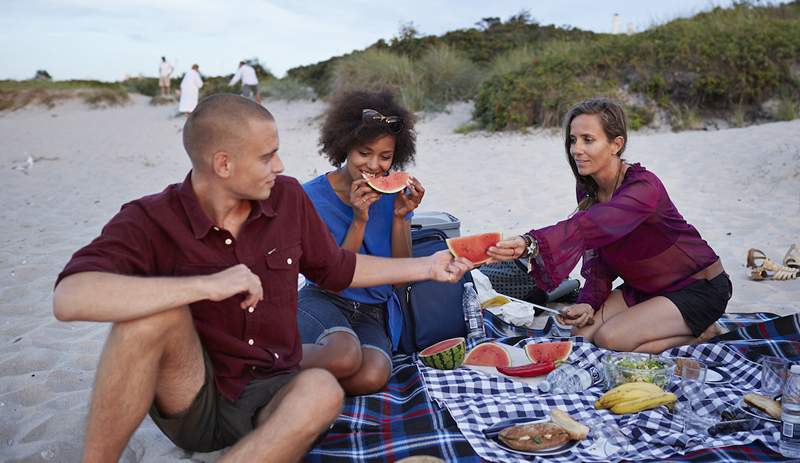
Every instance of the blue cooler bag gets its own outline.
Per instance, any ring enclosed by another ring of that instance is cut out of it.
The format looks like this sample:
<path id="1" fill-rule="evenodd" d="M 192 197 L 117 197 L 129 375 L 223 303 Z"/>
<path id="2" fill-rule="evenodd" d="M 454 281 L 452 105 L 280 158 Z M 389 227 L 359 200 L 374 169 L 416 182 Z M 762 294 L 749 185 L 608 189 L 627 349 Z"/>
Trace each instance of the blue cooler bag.
<path id="1" fill-rule="evenodd" d="M 457 283 L 446 283 L 431 281 L 425 281 L 408 284 L 401 288 L 396 288 L 401 304 L 404 322 L 398 349 L 400 353 L 410 354 L 417 352 L 438 342 L 452 337 L 465 337 L 467 332 L 463 312 L 462 304 L 463 284 L 474 281 L 468 271 Z M 412 229 L 412 257 L 428 256 L 438 251 L 447 249 L 445 231 L 435 228 Z"/>

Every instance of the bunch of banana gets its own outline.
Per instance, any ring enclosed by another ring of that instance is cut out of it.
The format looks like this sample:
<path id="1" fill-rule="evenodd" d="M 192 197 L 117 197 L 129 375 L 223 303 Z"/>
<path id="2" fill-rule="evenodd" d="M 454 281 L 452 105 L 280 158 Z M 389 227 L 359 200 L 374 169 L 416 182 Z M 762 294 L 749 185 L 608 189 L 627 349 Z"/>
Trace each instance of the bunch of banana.
<path id="1" fill-rule="evenodd" d="M 613 413 L 618 414 L 634 413 L 664 405 L 674 403 L 677 399 L 675 395 L 665 391 L 655 384 L 643 382 L 632 382 L 623 384 L 610 390 L 595 402 L 595 409 L 610 409 Z"/>

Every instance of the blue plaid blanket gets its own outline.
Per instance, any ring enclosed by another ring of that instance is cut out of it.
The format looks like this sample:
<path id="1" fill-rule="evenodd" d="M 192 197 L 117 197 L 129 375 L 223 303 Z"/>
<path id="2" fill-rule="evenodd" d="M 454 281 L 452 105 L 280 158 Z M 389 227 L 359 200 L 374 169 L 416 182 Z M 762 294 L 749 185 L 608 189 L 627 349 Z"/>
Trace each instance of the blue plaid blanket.
<path id="1" fill-rule="evenodd" d="M 470 427 L 464 432 L 456 423 L 481 417 L 485 406 L 497 406 L 497 412 L 491 411 L 491 423 L 520 412 L 517 405 L 508 407 L 489 398 L 471 398 L 464 408 L 441 407 L 434 401 L 436 390 L 429 396 L 414 357 L 399 355 L 394 357 L 393 374 L 387 387 L 379 393 L 347 399 L 343 412 L 325 438 L 307 454 L 306 462 L 392 462 L 411 455 L 433 455 L 448 461 L 477 462 L 484 461 L 478 439 L 470 435 Z M 713 344 L 677 348 L 676 353 L 733 362 L 738 388 L 756 388 L 758 380 L 752 376 L 757 369 L 754 365 L 747 366 L 747 360 L 757 362 L 762 355 L 774 355 L 800 363 L 800 319 L 797 315 L 779 318 L 771 313 L 728 314 L 720 321 L 731 331 L 713 340 Z M 695 435 L 674 432 L 680 437 L 666 447 L 664 443 L 648 446 L 650 453 L 643 453 L 636 461 L 648 458 L 660 461 L 704 462 L 787 461 L 768 446 L 776 443 L 777 435 L 764 434 L 771 428 L 761 426 L 753 442 L 735 445 L 723 435 L 713 443 L 713 448 L 694 449 L 706 445 L 698 444 Z M 542 331 L 516 327 L 486 313 L 486 332 L 501 342 L 512 345 L 535 341 L 529 338 L 546 337 L 552 327 L 549 322 Z M 646 442 L 653 432 L 660 432 L 658 412 L 648 412 L 628 416 L 627 420 L 645 420 L 636 423 L 618 422 L 618 426 L 638 429 L 637 442 Z M 552 403 L 545 402 L 546 407 L 559 406 L 580 419 L 585 418 L 580 414 L 594 411 L 593 403 L 579 404 L 580 398 L 574 394 L 550 396 Z M 530 403 L 524 410 L 532 413 L 543 412 L 541 404 Z M 575 349 L 597 349 L 589 344 L 578 342 Z M 724 387 L 719 392 L 728 399 Z M 488 455 L 484 458 L 493 460 L 497 457 Z"/>

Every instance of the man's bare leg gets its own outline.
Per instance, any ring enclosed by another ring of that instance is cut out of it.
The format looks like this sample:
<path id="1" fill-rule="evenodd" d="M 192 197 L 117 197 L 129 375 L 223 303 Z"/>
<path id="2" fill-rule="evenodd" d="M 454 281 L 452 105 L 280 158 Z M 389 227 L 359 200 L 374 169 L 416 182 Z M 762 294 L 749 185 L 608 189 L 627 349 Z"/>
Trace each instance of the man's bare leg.
<path id="1" fill-rule="evenodd" d="M 155 396 L 160 411 L 167 415 L 179 412 L 188 407 L 203 384 L 205 374 L 202 348 L 187 307 L 181 307 L 147 317 L 114 324 L 104 347 L 98 367 L 87 424 L 84 453 L 84 462 L 109 462 L 118 460 L 128 441 L 147 413 Z"/>
<path id="2" fill-rule="evenodd" d="M 331 373 L 321 369 L 315 368 L 301 371 L 296 378 L 283 387 L 260 413 L 257 419 L 258 427 L 229 449 L 219 461 L 220 463 L 243 462 L 295 462 L 300 460 L 317 437 L 336 419 L 342 408 L 344 393 L 337 380 Z"/>

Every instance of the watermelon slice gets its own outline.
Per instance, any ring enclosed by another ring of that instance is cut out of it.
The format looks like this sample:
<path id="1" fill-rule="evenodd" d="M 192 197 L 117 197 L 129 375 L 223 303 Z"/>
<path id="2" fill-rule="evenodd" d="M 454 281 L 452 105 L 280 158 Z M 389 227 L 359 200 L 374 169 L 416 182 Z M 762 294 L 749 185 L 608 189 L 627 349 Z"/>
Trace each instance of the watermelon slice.
<path id="1" fill-rule="evenodd" d="M 557 342 L 552 342 L 529 344 L 525 345 L 525 351 L 528 357 L 531 361 L 536 363 L 545 362 L 552 362 L 567 361 L 572 351 L 573 345 L 571 341 L 561 341 Z"/>
<path id="2" fill-rule="evenodd" d="M 463 362 L 466 349 L 466 343 L 464 337 L 458 337 L 441 341 L 419 352 L 419 358 L 426 366 L 437 369 L 444 370 L 451 370 L 459 367 Z"/>
<path id="3" fill-rule="evenodd" d="M 511 366 L 512 361 L 508 352 L 500 344 L 492 342 L 486 342 L 475 347 L 469 352 L 464 360 L 464 364 L 476 366 L 498 366 L 507 367 Z"/>
<path id="4" fill-rule="evenodd" d="M 486 253 L 489 247 L 493 246 L 502 239 L 502 234 L 498 232 L 480 234 L 447 239 L 447 245 L 451 253 L 456 257 L 464 257 L 470 260 L 473 264 L 478 265 L 484 263 L 490 259 Z"/>
<path id="5" fill-rule="evenodd" d="M 365 174 L 363 175 L 370 187 L 381 193 L 388 194 L 400 192 L 410 183 L 410 174 L 403 172 L 393 172 L 386 176 L 380 176 L 370 177 Z"/>

